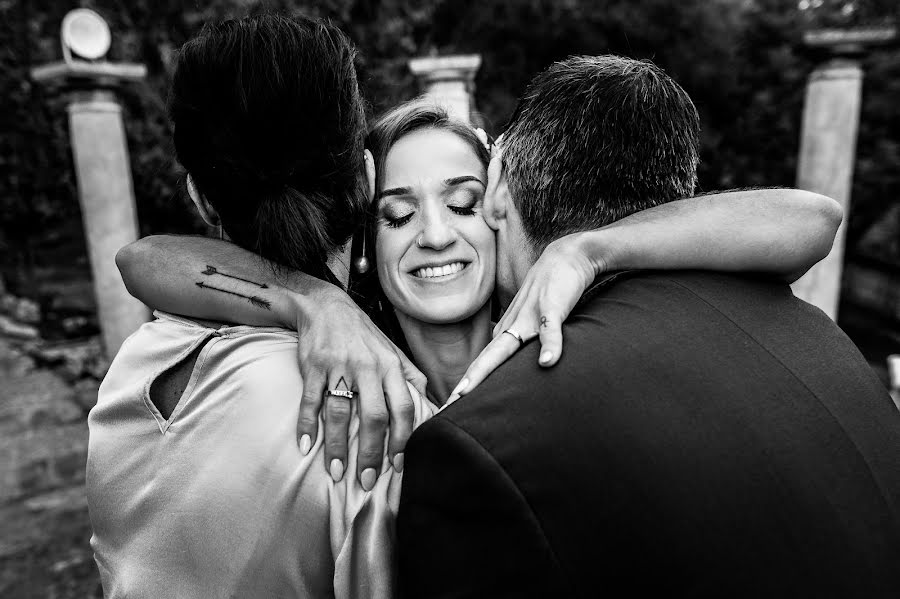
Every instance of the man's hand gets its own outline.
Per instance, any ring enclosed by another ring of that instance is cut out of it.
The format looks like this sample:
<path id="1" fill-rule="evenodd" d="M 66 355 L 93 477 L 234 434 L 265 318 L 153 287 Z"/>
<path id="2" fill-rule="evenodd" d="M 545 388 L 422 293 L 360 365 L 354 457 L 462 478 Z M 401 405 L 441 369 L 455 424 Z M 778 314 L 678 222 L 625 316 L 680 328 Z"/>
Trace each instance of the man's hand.
<path id="1" fill-rule="evenodd" d="M 492 372 L 535 336 L 539 337 L 541 345 L 539 364 L 546 367 L 554 366 L 561 356 L 563 344 L 561 326 L 587 288 L 605 268 L 605 264 L 589 259 L 582 247 L 580 235 L 576 233 L 557 240 L 549 245 L 529 271 L 522 286 L 494 330 L 492 340 L 469 367 L 461 382 L 448 401 L 452 401 L 472 390 Z"/>
<path id="2" fill-rule="evenodd" d="M 404 446 L 412 431 L 414 422 L 414 405 L 407 386 L 407 380 L 425 397 L 425 377 L 341 289 L 320 287 L 310 294 L 296 296 L 296 326 L 299 336 L 299 360 L 304 386 L 297 429 L 298 441 L 304 455 L 309 451 L 318 434 L 318 416 L 324 405 L 325 464 L 335 482 L 342 478 L 347 460 L 348 434 L 352 401 L 358 401 L 360 418 L 358 468 L 357 474 L 364 489 L 371 490 L 382 468 L 385 432 L 389 430 L 388 455 L 396 470 L 402 470 Z M 354 399 L 331 395 L 326 396 L 326 391 L 336 389 L 354 391 Z"/>

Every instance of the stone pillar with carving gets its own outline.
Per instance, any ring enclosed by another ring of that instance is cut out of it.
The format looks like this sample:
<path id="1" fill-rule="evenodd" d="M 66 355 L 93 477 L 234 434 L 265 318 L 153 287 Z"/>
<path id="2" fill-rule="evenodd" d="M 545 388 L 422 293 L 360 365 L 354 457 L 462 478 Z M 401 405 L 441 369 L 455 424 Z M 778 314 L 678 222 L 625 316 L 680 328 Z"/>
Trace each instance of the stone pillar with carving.
<path id="1" fill-rule="evenodd" d="M 844 222 L 839 229 L 831 253 L 792 286 L 796 296 L 820 308 L 832 318 L 836 319 L 841 281 L 846 231 L 850 208 L 850 198 L 860 111 L 863 75 L 860 60 L 869 47 L 889 43 L 897 37 L 894 28 L 868 28 L 870 29 L 820 30 L 807 32 L 804 38 L 805 46 L 823 58 L 822 63 L 809 75 L 804 106 L 797 178 L 797 187 L 822 194 L 837 200 L 844 209 Z"/>
<path id="2" fill-rule="evenodd" d="M 450 114 L 471 123 L 475 112 L 474 93 L 475 88 L 474 79 L 481 64 L 481 55 L 460 55 L 421 57 L 409 60 L 409 67 L 419 81 L 425 96 L 432 98 L 441 105 L 447 108 Z"/>
<path id="3" fill-rule="evenodd" d="M 35 67 L 31 73 L 34 80 L 45 84 L 67 97 L 70 136 L 82 215 L 105 350 L 110 358 L 115 355 L 124 340 L 150 317 L 147 308 L 127 292 L 115 264 L 115 255 L 120 248 L 138 239 L 138 228 L 126 136 L 117 91 L 124 83 L 142 80 L 147 73 L 144 65 L 111 63 L 101 60 L 109 46 L 109 31 L 101 17 L 88 9 L 76 9 L 68 14 L 63 22 L 63 49 L 64 61 Z"/>

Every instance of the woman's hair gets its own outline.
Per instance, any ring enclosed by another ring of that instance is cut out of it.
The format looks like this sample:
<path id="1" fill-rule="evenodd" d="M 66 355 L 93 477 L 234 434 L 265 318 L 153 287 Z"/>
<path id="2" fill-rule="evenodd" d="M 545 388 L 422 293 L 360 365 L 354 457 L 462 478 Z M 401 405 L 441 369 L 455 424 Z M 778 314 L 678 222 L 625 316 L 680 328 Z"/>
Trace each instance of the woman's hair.
<path id="1" fill-rule="evenodd" d="M 365 146 L 372 152 L 376 169 L 376 190 L 382 189 L 384 168 L 387 155 L 395 143 L 408 134 L 423 129 L 435 129 L 447 131 L 455 134 L 468 144 L 486 169 L 490 160 L 490 152 L 471 126 L 460 119 L 451 116 L 445 108 L 426 98 L 422 97 L 404 103 L 390 110 L 378 118 L 370 128 Z M 369 213 L 374 213 L 374 205 Z"/>
<path id="2" fill-rule="evenodd" d="M 354 66 L 355 49 L 345 34 L 329 23 L 309 18 L 262 14 L 208 25 L 180 49 L 169 100 L 177 156 L 199 190 L 218 212 L 224 229 L 234 242 L 272 262 L 336 282 L 326 265 L 329 254 L 344 245 L 365 218 L 366 202 L 363 154 L 365 115 Z"/>
<path id="3" fill-rule="evenodd" d="M 382 188 L 387 154 L 395 143 L 408 134 L 425 129 L 441 130 L 453 133 L 467 143 L 486 169 L 490 161 L 490 152 L 475 130 L 467 123 L 450 115 L 445 108 L 426 98 L 418 98 L 402 104 L 388 111 L 378 118 L 370 128 L 365 146 L 372 152 L 376 170 L 376 193 Z M 356 299 L 374 321 L 405 353 L 409 352 L 390 303 L 383 292 L 375 266 L 375 239 L 377 232 L 377 216 L 378 200 L 369 207 L 364 233 L 365 239 L 365 256 L 373 267 L 366 273 L 353 279 L 353 289 Z"/>

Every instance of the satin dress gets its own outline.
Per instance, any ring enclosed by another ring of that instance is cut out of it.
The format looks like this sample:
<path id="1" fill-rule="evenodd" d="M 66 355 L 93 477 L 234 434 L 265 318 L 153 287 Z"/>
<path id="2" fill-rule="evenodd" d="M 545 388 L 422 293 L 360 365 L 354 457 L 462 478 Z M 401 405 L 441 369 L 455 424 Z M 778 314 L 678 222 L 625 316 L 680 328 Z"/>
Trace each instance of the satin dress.
<path id="1" fill-rule="evenodd" d="M 159 312 L 156 320 L 144 325 L 124 343 L 101 386 L 98 401 L 89 416 L 90 439 L 87 472 L 87 493 L 93 532 L 91 541 L 106 597 L 392 597 L 395 590 L 395 520 L 402 475 L 393 471 L 387 459 L 372 491 L 364 492 L 355 475 L 359 423 L 354 400 L 347 474 L 335 484 L 324 466 L 322 433 L 306 457 L 298 451 L 296 425 L 303 384 L 298 370 L 296 333 L 282 329 L 240 326 L 215 329 Z M 185 391 L 167 420 L 148 398 L 153 380 L 202 346 Z M 415 403 L 415 425 L 427 420 L 437 408 L 411 390 Z"/>

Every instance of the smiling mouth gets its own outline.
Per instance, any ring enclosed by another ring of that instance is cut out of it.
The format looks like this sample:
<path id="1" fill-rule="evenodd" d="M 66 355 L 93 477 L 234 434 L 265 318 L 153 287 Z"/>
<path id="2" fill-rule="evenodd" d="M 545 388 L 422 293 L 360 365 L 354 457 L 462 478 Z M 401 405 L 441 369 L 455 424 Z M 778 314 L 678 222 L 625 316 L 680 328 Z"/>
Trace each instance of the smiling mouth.
<path id="1" fill-rule="evenodd" d="M 427 279 L 434 279 L 449 276 L 458 273 L 467 267 L 469 263 L 459 262 L 454 262 L 442 266 L 426 267 L 420 268 L 411 272 L 412 275 L 418 278 Z"/>

